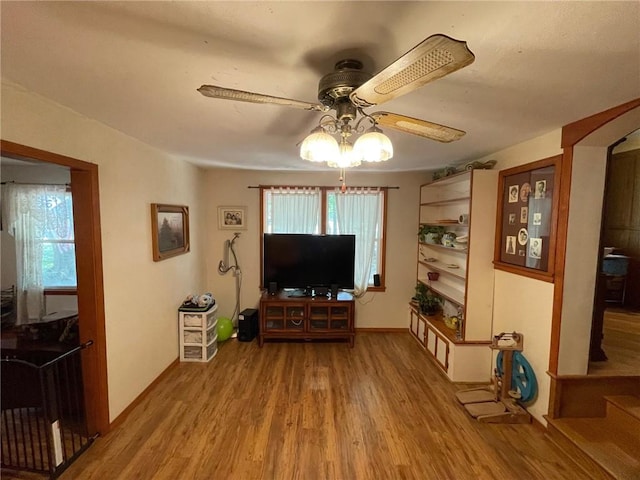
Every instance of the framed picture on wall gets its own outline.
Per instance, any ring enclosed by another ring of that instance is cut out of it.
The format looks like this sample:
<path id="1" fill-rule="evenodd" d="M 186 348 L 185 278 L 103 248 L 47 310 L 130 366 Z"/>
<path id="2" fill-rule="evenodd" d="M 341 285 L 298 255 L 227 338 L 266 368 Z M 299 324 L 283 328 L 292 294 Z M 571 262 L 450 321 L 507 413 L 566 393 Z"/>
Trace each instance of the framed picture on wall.
<path id="1" fill-rule="evenodd" d="M 494 257 L 494 268 L 547 281 L 553 281 L 553 272 L 555 256 L 556 227 L 560 162 L 563 156 L 560 155 L 501 171 L 499 175 L 498 198 L 498 209 Z"/>
<path id="2" fill-rule="evenodd" d="M 247 228 L 246 223 L 247 206 L 218 206 L 218 225 L 219 229 L 232 230 L 243 230 Z"/>
<path id="3" fill-rule="evenodd" d="M 188 206 L 184 206 L 161 204 L 153 204 L 151 206 L 152 241 L 153 260 L 157 262 L 162 260 L 189 252 L 190 248 L 189 237 L 189 211 Z"/>

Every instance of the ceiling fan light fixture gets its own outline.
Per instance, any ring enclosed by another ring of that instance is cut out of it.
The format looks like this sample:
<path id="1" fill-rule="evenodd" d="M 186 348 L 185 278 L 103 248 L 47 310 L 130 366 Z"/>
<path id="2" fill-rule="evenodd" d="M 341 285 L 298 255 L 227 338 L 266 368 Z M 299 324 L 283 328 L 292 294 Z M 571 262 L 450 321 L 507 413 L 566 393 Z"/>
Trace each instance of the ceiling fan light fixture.
<path id="1" fill-rule="evenodd" d="M 367 162 L 377 162 L 386 161 L 393 157 L 393 146 L 390 140 L 379 128 L 374 125 L 355 141 L 354 150 L 356 152 L 356 156 Z"/>
<path id="2" fill-rule="evenodd" d="M 318 126 L 305 138 L 300 148 L 300 155 L 302 159 L 313 162 L 328 162 L 340 156 L 340 152 L 338 143 L 335 138 L 325 132 L 323 128 Z"/>
<path id="3" fill-rule="evenodd" d="M 343 138 L 339 145 L 339 155 L 328 161 L 327 163 L 329 167 L 344 169 L 354 167 L 361 165 L 361 159 L 357 156 L 352 143 Z"/>

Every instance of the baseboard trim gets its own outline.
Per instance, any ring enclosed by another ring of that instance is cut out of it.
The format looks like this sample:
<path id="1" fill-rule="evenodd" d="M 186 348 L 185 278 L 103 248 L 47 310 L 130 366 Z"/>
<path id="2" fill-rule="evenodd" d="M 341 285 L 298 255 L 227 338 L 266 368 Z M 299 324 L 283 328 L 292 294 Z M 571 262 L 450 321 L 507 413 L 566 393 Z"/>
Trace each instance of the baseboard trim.
<path id="1" fill-rule="evenodd" d="M 180 362 L 179 358 L 177 358 L 162 372 L 126 407 L 109 425 L 109 430 L 112 430 L 122 424 L 133 409 L 139 405 L 150 392 L 154 389 L 157 384 L 167 376 L 169 372 L 178 366 Z"/>
<path id="2" fill-rule="evenodd" d="M 356 328 L 356 333 L 364 332 L 371 333 L 404 333 L 408 331 L 408 327 L 398 328 L 393 328 L 383 327 L 379 328 L 375 327 L 371 328 L 372 327 L 365 327 L 363 328 Z"/>

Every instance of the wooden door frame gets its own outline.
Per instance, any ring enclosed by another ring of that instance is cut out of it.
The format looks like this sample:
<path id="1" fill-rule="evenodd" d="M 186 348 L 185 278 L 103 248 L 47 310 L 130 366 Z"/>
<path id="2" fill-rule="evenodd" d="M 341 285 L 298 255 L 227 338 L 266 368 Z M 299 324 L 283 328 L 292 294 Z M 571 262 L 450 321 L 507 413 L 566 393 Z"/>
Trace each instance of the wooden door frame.
<path id="1" fill-rule="evenodd" d="M 566 125 L 562 128 L 561 143 L 563 154 L 560 176 L 560 197 L 558 207 L 557 242 L 556 247 L 554 293 L 553 300 L 549 366 L 548 372 L 551 377 L 550 393 L 548 415 L 552 418 L 557 418 L 561 413 L 565 378 L 569 381 L 576 376 L 563 377 L 558 376 L 561 324 L 564 291 L 565 263 L 567 248 L 567 238 L 569 219 L 570 196 L 574 149 L 581 141 L 610 122 L 635 109 L 640 107 L 640 97 L 626 103 Z"/>
<path id="2" fill-rule="evenodd" d="M 85 401 L 89 434 L 99 433 L 103 435 L 109 431 L 109 418 L 104 298 L 98 176 L 98 166 L 95 164 L 5 140 L 0 140 L 1 155 L 10 158 L 26 160 L 34 160 L 64 166 L 70 168 L 71 189 L 74 200 L 73 208 L 77 277 L 77 289 L 80 341 L 84 343 L 91 339 L 95 343 L 82 351 L 82 361 Z"/>

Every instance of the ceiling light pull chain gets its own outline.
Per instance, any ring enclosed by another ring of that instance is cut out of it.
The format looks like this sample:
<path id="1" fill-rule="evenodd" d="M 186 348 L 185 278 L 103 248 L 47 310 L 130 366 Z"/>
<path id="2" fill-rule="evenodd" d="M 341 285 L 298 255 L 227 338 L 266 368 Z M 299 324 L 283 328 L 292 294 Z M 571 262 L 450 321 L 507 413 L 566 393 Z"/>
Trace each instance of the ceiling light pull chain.
<path id="1" fill-rule="evenodd" d="M 345 168 L 342 168 L 340 172 L 340 179 L 339 179 L 342 183 L 340 189 L 341 193 L 346 193 L 347 188 L 346 185 L 346 172 Z"/>

